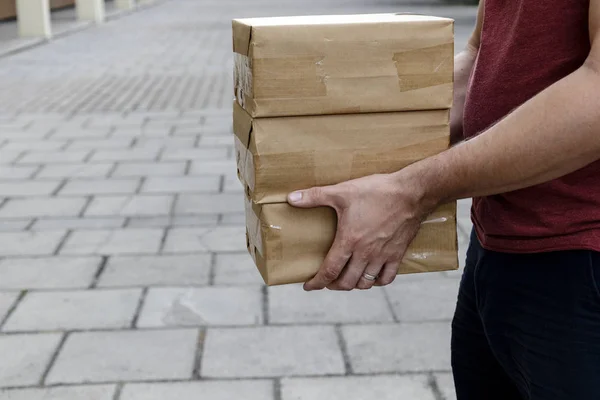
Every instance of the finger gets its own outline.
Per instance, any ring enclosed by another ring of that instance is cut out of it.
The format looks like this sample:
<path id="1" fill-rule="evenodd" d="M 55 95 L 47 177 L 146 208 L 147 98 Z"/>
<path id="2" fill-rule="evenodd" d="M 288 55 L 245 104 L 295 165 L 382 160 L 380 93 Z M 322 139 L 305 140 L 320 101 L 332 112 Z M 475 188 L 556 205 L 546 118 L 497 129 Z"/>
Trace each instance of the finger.
<path id="1" fill-rule="evenodd" d="M 340 275 L 337 279 L 327 286 L 328 289 L 333 290 L 341 290 L 348 291 L 356 288 L 357 284 L 361 278 L 368 264 L 366 260 L 358 258 L 353 255 L 350 259 L 349 263 L 345 267 Z"/>
<path id="2" fill-rule="evenodd" d="M 338 239 L 339 235 L 336 235 L 336 238 L 321 267 L 314 278 L 304 284 L 304 290 L 308 291 L 315 290 L 319 290 L 323 289 L 337 279 L 350 259 L 352 254 L 351 249 L 344 245 L 344 241 L 342 239 Z"/>
<path id="3" fill-rule="evenodd" d="M 331 195 L 334 190 L 334 186 L 326 186 L 324 187 L 316 187 L 304 190 L 292 192 L 288 196 L 288 203 L 295 207 L 306 208 L 310 208 L 322 206 L 332 206 L 332 197 Z"/>
<path id="4" fill-rule="evenodd" d="M 356 288 L 363 290 L 367 290 L 372 288 L 375 284 L 379 276 L 383 272 L 384 264 L 380 262 L 371 262 L 367 267 L 357 283 Z M 371 279 L 372 276 L 375 279 Z"/>
<path id="5" fill-rule="evenodd" d="M 391 284 L 395 279 L 397 275 L 400 266 L 400 262 L 394 262 L 387 262 L 384 266 L 377 280 L 376 279 L 375 285 L 380 286 L 385 286 Z"/>

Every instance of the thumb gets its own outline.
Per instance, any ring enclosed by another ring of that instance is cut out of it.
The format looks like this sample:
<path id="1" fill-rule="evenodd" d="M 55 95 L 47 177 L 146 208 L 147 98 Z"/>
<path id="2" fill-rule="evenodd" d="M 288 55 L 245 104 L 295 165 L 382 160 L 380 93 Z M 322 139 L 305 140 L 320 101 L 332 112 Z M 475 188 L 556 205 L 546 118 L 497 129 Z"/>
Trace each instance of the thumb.
<path id="1" fill-rule="evenodd" d="M 326 188 L 322 187 L 316 187 L 308 189 L 293 192 L 288 195 L 288 203 L 293 206 L 303 208 L 310 208 L 329 205 L 329 197 Z"/>

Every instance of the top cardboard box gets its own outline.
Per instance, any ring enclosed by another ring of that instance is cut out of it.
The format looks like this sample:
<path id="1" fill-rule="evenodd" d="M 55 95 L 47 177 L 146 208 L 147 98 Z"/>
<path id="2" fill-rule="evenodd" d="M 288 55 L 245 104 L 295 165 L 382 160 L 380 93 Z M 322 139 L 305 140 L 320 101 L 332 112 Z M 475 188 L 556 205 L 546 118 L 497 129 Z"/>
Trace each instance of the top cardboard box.
<path id="1" fill-rule="evenodd" d="M 402 14 L 372 14 L 367 15 L 321 16 L 237 19 L 233 21 L 233 45 L 235 60 L 235 95 L 238 103 L 253 117 L 312 115 L 442 109 L 451 108 L 452 102 L 454 40 L 453 19 Z"/>

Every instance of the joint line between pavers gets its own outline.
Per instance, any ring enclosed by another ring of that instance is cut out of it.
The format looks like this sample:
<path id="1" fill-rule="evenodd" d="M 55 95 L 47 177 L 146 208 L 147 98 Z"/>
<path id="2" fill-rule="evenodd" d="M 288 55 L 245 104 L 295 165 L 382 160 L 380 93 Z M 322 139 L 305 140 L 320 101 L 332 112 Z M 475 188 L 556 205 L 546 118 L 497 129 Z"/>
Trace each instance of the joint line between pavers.
<path id="1" fill-rule="evenodd" d="M 350 357 L 348 353 L 348 349 L 347 344 L 343 335 L 342 328 L 342 324 L 335 324 L 335 332 L 338 340 L 338 344 L 343 357 L 344 364 L 345 368 L 345 375 L 354 375 L 353 369 L 351 364 Z"/>
<path id="2" fill-rule="evenodd" d="M 46 164 L 39 164 L 34 172 L 29 178 L 29 180 L 32 180 L 36 179 L 43 169 L 45 168 Z"/>
<path id="3" fill-rule="evenodd" d="M 90 285 L 89 284 L 89 289 L 93 289 L 97 288 L 97 286 L 102 275 L 107 265 L 109 260 L 109 256 L 102 256 L 101 261 Z"/>
<path id="4" fill-rule="evenodd" d="M 163 254 L 164 248 L 165 247 L 168 236 L 171 229 L 172 228 L 168 226 L 164 228 L 160 243 L 159 242 L 159 247 L 157 251 L 157 254 Z"/>
<path id="5" fill-rule="evenodd" d="M 394 321 L 395 322 L 400 322 L 400 321 L 394 310 L 394 308 L 387 292 L 384 287 L 383 292 L 384 298 L 387 305 L 388 309 L 391 314 Z"/>
<path id="6" fill-rule="evenodd" d="M 262 286 L 261 293 L 262 291 L 262 303 L 263 323 L 264 325 L 268 325 L 270 324 L 269 311 L 269 299 L 268 288 L 265 284 L 265 286 Z"/>
<path id="7" fill-rule="evenodd" d="M 122 383 L 118 383 L 115 389 L 112 400 L 119 400 L 121 396 L 121 393 L 123 389 L 124 384 Z"/>
<path id="8" fill-rule="evenodd" d="M 88 196 L 85 196 L 86 200 L 85 204 L 84 205 L 78 215 L 79 218 L 84 218 L 85 214 L 90 206 L 94 198 L 93 194 Z"/>
<path id="9" fill-rule="evenodd" d="M 109 170 L 107 174 L 107 178 L 114 178 L 114 174 L 116 171 L 120 163 L 121 162 L 114 162 L 110 169 Z"/>
<path id="10" fill-rule="evenodd" d="M 218 193 L 224 193 L 225 185 L 225 175 L 221 175 L 220 177 L 219 184 Z"/>
<path id="11" fill-rule="evenodd" d="M 434 374 L 433 373 L 429 373 L 428 380 L 428 385 L 432 391 L 435 398 L 435 400 L 446 400 L 440 389 L 436 378 Z"/>
<path id="12" fill-rule="evenodd" d="M 47 378 L 59 355 L 67 339 L 70 334 L 69 332 L 66 332 L 62 337 L 47 366 L 39 382 L 39 386 L 44 386 Z"/>
<path id="13" fill-rule="evenodd" d="M 57 187 L 51 194 L 51 196 L 57 196 L 60 191 L 64 188 L 68 181 L 68 179 L 63 179 Z"/>
<path id="14" fill-rule="evenodd" d="M 196 380 L 201 379 L 201 369 L 202 361 L 204 353 L 204 346 L 206 341 L 207 329 L 203 328 L 205 329 L 200 329 L 197 340 L 197 344 L 194 361 L 194 365 L 192 375 L 192 379 Z"/>
<path id="15" fill-rule="evenodd" d="M 135 191 L 134 190 L 134 194 L 141 194 L 141 191 L 143 187 L 145 184 L 146 180 L 146 176 L 142 176 L 139 180 L 138 185 Z"/>
<path id="16" fill-rule="evenodd" d="M 137 305 L 136 310 L 133 317 L 130 325 L 131 329 L 137 329 L 137 324 L 141 314 L 142 309 L 146 300 L 149 289 L 146 286 L 142 291 L 140 298 Z"/>
<path id="17" fill-rule="evenodd" d="M 208 286 L 214 286 L 216 274 L 216 261 L 217 255 L 214 251 L 210 254 L 209 275 L 208 282 Z"/>
<path id="18" fill-rule="evenodd" d="M 53 254 L 53 255 L 58 256 L 60 252 L 64 246 L 71 235 L 72 234 L 72 230 L 67 230 L 66 234 L 64 236 L 58 245 Z"/>
<path id="19" fill-rule="evenodd" d="M 273 399 L 276 400 L 282 400 L 281 380 L 281 378 L 278 378 L 273 381 Z"/>
<path id="20" fill-rule="evenodd" d="M 0 332 L 2 331 L 3 327 L 10 317 L 15 311 L 22 300 L 26 295 L 28 291 L 24 290 L 19 293 L 19 294 L 17 298 L 8 310 L 4 318 L 0 320 Z"/>

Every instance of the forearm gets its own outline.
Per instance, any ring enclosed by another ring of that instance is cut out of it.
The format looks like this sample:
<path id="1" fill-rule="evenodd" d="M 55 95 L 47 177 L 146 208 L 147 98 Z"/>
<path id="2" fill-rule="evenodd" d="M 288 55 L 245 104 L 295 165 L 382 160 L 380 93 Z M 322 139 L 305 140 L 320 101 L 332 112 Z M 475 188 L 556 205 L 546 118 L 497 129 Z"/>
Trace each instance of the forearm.
<path id="1" fill-rule="evenodd" d="M 454 98 L 450 116 L 451 140 L 451 144 L 457 143 L 463 140 L 463 112 L 469 80 L 477 55 L 477 48 L 470 44 L 465 49 L 456 56 L 454 62 Z"/>
<path id="2" fill-rule="evenodd" d="M 566 175 L 600 159 L 600 71 L 589 66 L 584 66 L 531 99 L 485 132 L 472 139 L 435 156 L 414 164 L 395 174 L 397 178 L 413 180 L 420 189 L 423 202 L 437 204 L 458 199 L 503 193 L 539 184 Z"/>

